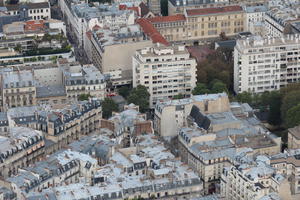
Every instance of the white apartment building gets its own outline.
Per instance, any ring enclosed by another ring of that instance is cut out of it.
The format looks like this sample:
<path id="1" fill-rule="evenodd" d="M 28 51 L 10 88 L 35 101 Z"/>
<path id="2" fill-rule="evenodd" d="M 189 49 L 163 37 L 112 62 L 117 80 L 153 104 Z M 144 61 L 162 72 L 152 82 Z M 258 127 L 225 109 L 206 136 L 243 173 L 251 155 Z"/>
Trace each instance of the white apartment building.
<path id="1" fill-rule="evenodd" d="M 268 10 L 266 6 L 247 6 L 243 8 L 246 12 L 246 16 L 245 23 L 247 30 L 254 34 L 256 34 L 257 31 L 255 30 L 257 26 L 263 26 L 265 15 L 266 11 Z"/>
<path id="2" fill-rule="evenodd" d="M 196 84 L 196 63 L 195 59 L 190 57 L 190 55 L 184 46 L 162 46 L 158 44 L 154 46 L 138 50 L 133 57 L 133 87 L 136 87 L 138 85 L 143 85 L 147 88 L 150 95 L 150 106 L 153 107 L 157 101 L 165 99 L 172 98 L 176 95 L 181 94 L 187 97 L 191 95 L 192 90 Z"/>
<path id="3" fill-rule="evenodd" d="M 48 2 L 41 2 L 39 3 L 28 3 L 22 4 L 10 5 L 6 6 L 8 11 L 9 15 L 16 15 L 20 14 L 20 11 L 27 11 L 28 17 L 31 17 L 32 20 L 36 20 L 49 19 L 51 18 L 50 3 Z"/>
<path id="4" fill-rule="evenodd" d="M 300 36 L 296 34 L 277 38 L 264 38 L 256 36 L 251 38 L 241 39 L 237 41 L 234 52 L 234 89 L 237 94 L 246 91 L 256 93 L 267 91 L 277 90 L 285 86 L 290 83 L 297 82 L 300 80 L 300 74 L 298 70 L 300 69 L 299 63 L 300 45 Z"/>

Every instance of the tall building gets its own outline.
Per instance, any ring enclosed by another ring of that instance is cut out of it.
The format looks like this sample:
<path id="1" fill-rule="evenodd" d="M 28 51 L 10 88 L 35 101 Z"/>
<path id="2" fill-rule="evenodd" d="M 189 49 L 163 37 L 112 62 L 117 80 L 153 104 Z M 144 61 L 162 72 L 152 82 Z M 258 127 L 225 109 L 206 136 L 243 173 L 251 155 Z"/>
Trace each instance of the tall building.
<path id="1" fill-rule="evenodd" d="M 148 6 L 151 12 L 152 12 L 156 15 L 161 15 L 161 7 L 160 0 L 148 0 Z"/>
<path id="2" fill-rule="evenodd" d="M 133 87 L 140 85 L 144 85 L 148 90 L 150 94 L 150 106 L 153 107 L 158 100 L 172 98 L 176 95 L 182 94 L 187 97 L 191 95 L 192 90 L 196 84 L 196 62 L 194 58 L 191 58 L 189 53 L 184 46 L 162 46 L 158 44 L 156 46 L 144 48 L 136 51 L 136 53 L 133 57 Z"/>
<path id="3" fill-rule="evenodd" d="M 234 89 L 237 94 L 245 91 L 255 93 L 260 93 L 267 91 L 277 90 L 285 86 L 290 83 L 298 82 L 300 80 L 299 65 L 299 50 L 300 46 L 299 35 L 289 35 L 279 38 L 264 38 L 256 36 L 251 38 L 238 40 L 234 52 Z"/>

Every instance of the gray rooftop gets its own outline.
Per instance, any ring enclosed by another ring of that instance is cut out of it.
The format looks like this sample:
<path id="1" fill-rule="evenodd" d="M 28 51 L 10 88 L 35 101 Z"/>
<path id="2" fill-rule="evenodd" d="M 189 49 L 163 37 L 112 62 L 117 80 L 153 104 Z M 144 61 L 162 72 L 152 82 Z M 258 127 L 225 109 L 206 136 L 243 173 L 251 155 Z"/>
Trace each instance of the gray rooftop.
<path id="1" fill-rule="evenodd" d="M 62 85 L 57 85 L 53 86 L 49 86 L 37 87 L 36 90 L 36 97 L 38 98 L 55 97 L 62 96 L 66 96 L 66 94 L 65 87 Z"/>

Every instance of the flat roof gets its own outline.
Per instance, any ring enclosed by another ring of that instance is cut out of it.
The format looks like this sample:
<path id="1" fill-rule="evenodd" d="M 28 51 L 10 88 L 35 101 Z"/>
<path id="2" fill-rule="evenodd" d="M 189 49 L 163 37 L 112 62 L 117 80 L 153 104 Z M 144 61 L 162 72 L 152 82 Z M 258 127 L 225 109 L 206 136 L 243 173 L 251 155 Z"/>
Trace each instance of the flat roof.
<path id="1" fill-rule="evenodd" d="M 224 13 L 237 12 L 242 12 L 243 10 L 241 6 L 225 6 L 227 7 L 222 7 L 208 8 L 196 9 L 192 9 L 186 10 L 187 16 L 192 16 L 207 15 L 220 14 Z"/>

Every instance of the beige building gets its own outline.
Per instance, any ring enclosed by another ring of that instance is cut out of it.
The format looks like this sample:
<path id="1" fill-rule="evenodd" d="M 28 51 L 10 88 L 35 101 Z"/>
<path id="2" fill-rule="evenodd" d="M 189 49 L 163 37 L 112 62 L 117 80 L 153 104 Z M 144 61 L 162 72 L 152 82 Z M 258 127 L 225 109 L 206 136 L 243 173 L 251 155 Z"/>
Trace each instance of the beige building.
<path id="1" fill-rule="evenodd" d="M 139 25 L 132 25 L 127 27 L 121 27 L 117 32 L 109 29 L 100 29 L 94 28 L 93 33 L 89 33 L 90 35 L 90 40 L 87 40 L 87 44 L 86 51 L 90 51 L 90 59 L 97 68 L 104 74 L 109 75 L 110 79 L 114 85 L 124 85 L 132 83 L 132 57 L 136 50 L 152 45 L 151 40 L 145 40 L 143 34 L 140 29 Z"/>
<path id="2" fill-rule="evenodd" d="M 164 46 L 157 44 L 157 45 L 138 50 L 136 52 L 132 59 L 133 75 L 133 87 L 137 87 L 139 85 L 143 85 L 147 88 L 150 95 L 150 107 L 153 107 L 156 103 L 158 101 L 165 99 L 171 99 L 176 95 L 183 94 L 186 98 L 190 96 L 192 91 L 196 84 L 196 62 L 194 58 L 191 58 L 189 53 L 184 46 Z"/>
<path id="3" fill-rule="evenodd" d="M 2 90 L 3 108 L 9 108 L 21 106 L 26 106 L 35 105 L 36 103 L 36 93 L 35 82 L 33 78 L 33 75 L 31 71 L 10 71 L 8 72 L 3 72 L 2 75 Z"/>
<path id="4" fill-rule="evenodd" d="M 297 127 L 291 128 L 288 130 L 288 148 L 291 149 L 299 149 L 300 147 L 300 126 L 295 126 Z"/>
<path id="5" fill-rule="evenodd" d="M 27 166 L 35 162 L 41 158 L 44 154 L 44 148 L 45 144 L 44 137 L 43 133 L 41 131 L 37 131 L 30 128 L 22 127 L 12 127 L 8 128 L 7 132 L 1 132 L 1 139 L 0 156 L 1 154 L 0 161 L 1 177 L 8 177 L 13 175 L 17 173 L 17 170 L 21 167 Z"/>
<path id="6" fill-rule="evenodd" d="M 203 8 L 220 7 L 225 6 L 230 4 L 230 0 L 211 0 L 207 1 L 199 0 L 201 1 L 187 0 L 168 0 L 168 15 L 170 15 L 183 14 L 185 9 L 196 9 Z"/>
<path id="7" fill-rule="evenodd" d="M 156 133 L 163 137 L 168 136 L 177 136 L 178 132 L 181 127 L 187 126 L 188 122 L 187 123 L 187 118 L 190 113 L 193 106 L 194 105 L 201 109 L 204 113 L 208 113 L 225 112 L 230 110 L 229 100 L 226 93 L 222 93 L 218 94 L 197 95 L 187 99 L 173 100 L 158 102 L 155 107 L 154 124 L 154 129 Z"/>
<path id="8" fill-rule="evenodd" d="M 228 200 L 249 200 L 272 199 L 279 199 L 288 200 L 292 199 L 291 196 L 288 180 L 274 169 L 270 164 L 268 158 L 264 156 L 258 156 L 258 158 L 250 164 L 245 162 L 240 165 L 237 164 L 229 167 L 225 168 L 222 174 L 221 181 L 221 196 Z M 268 159 L 265 161 L 258 160 L 259 158 Z"/>
<path id="9" fill-rule="evenodd" d="M 172 16 L 151 18 L 149 19 L 153 24 L 156 29 L 169 41 L 194 41 L 196 44 L 200 41 L 204 41 L 215 38 L 219 38 L 221 33 L 224 32 L 228 36 L 234 36 L 240 32 L 243 32 L 245 29 L 245 13 L 241 6 L 226 6 L 224 7 L 207 8 L 193 9 L 186 9 L 183 14 L 174 15 Z"/>

